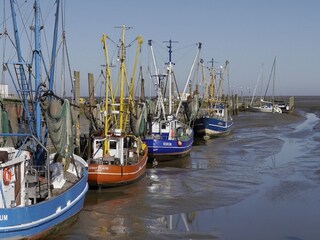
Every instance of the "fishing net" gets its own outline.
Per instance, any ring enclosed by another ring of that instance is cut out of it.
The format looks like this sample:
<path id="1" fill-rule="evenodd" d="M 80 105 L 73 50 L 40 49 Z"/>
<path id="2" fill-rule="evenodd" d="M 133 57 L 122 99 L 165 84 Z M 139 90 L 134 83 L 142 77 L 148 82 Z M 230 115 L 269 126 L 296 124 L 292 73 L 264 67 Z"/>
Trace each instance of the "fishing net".
<path id="1" fill-rule="evenodd" d="M 144 136 L 146 132 L 147 116 L 147 107 L 146 103 L 143 103 L 142 106 L 140 105 L 137 110 L 137 117 L 135 117 L 132 113 L 130 117 L 130 121 L 131 129 L 134 135 L 139 136 Z"/>
<path id="2" fill-rule="evenodd" d="M 10 126 L 9 124 L 8 113 L 4 110 L 2 102 L 2 98 L 0 98 L 0 132 L 3 133 L 9 133 Z M 0 140 L 0 146 L 2 147 L 6 145 L 8 137 L 1 137 Z"/>
<path id="3" fill-rule="evenodd" d="M 191 108 L 190 121 L 196 120 L 195 119 L 197 115 L 197 113 L 199 109 L 199 94 L 195 94 L 192 99 L 191 106 Z"/>
<path id="4" fill-rule="evenodd" d="M 70 105 L 69 100 L 65 99 L 62 104 L 56 100 L 51 100 L 49 106 L 45 110 L 45 118 L 49 133 L 52 143 L 56 149 L 57 153 L 59 153 L 66 161 L 65 165 L 65 169 L 68 169 L 72 156 L 74 148 L 73 135 L 73 122 Z"/>

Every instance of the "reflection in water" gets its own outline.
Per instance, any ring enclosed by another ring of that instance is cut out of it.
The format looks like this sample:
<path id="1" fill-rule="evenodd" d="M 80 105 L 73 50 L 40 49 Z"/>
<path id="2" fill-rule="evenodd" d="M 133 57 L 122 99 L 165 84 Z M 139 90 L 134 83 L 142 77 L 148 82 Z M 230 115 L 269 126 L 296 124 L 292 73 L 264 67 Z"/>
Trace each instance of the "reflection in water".
<path id="1" fill-rule="evenodd" d="M 162 161 L 157 164 L 156 168 L 166 168 L 170 167 L 175 168 L 182 168 L 201 169 L 207 169 L 210 165 L 210 161 L 211 163 L 213 162 L 214 154 L 212 153 L 209 154 L 209 156 L 195 157 L 195 153 L 192 153 L 192 156 L 187 156 L 173 160 L 169 161 Z"/>
<path id="2" fill-rule="evenodd" d="M 280 152 L 274 154 L 270 156 L 271 162 L 271 163 L 266 162 L 268 163 L 265 164 L 273 169 L 275 169 L 284 165 L 294 162 L 296 158 L 300 157 L 301 152 L 300 147 L 301 149 L 301 144 L 297 141 L 299 140 L 292 139 L 283 139 L 283 144 Z"/>
<path id="3" fill-rule="evenodd" d="M 191 211 L 193 212 L 182 213 L 171 215 L 166 216 L 159 219 L 158 219 L 167 229 L 182 232 L 188 232 L 192 231 L 193 232 L 197 232 L 200 230 L 198 224 L 197 212 L 195 211 Z"/>

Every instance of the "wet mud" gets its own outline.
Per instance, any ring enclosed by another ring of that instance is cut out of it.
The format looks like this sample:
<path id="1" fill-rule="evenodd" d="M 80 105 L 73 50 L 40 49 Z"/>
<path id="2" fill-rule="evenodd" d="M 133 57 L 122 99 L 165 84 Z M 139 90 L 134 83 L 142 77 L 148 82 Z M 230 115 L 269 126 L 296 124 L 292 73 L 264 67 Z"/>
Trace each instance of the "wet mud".
<path id="1" fill-rule="evenodd" d="M 241 112 L 238 116 L 234 116 L 234 129 L 229 136 L 208 140 L 197 139 L 189 156 L 179 160 L 160 163 L 154 169 L 150 163 L 145 177 L 138 182 L 127 186 L 97 190 L 90 190 L 87 195 L 84 208 L 73 225 L 48 239 L 319 239 L 320 201 L 320 100 L 319 96 L 295 99 L 296 108 L 293 114 L 278 114 Z"/>

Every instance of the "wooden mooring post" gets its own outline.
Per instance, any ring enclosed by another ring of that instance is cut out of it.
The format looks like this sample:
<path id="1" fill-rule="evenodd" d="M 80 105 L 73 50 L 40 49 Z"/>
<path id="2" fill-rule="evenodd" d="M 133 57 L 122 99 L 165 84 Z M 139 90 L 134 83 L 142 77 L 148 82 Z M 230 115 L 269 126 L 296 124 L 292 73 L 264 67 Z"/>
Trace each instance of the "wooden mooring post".
<path id="1" fill-rule="evenodd" d="M 74 112 L 75 130 L 75 146 L 74 150 L 75 154 L 80 155 L 80 108 L 78 107 L 74 107 Z M 80 92 L 80 72 L 78 71 L 74 71 L 74 92 L 73 97 L 74 95 L 73 103 L 77 106 L 79 106 Z"/>
<path id="2" fill-rule="evenodd" d="M 89 93 L 88 91 L 89 97 L 89 110 L 90 114 L 92 114 L 94 103 L 95 105 L 94 88 L 94 77 L 92 73 L 88 73 L 88 87 Z M 89 130 L 88 143 L 89 141 L 88 148 L 88 153 L 87 151 L 88 156 L 91 156 L 92 148 L 91 143 L 92 141 L 90 131 L 91 133 L 93 129 L 92 122 L 93 121 L 90 121 Z"/>

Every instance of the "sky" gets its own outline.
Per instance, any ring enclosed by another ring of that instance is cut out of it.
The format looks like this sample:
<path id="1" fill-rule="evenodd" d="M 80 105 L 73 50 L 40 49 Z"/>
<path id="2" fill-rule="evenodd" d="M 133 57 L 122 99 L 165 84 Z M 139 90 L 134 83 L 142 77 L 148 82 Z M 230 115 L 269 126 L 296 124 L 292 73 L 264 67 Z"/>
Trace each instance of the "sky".
<path id="1" fill-rule="evenodd" d="M 149 81 L 147 77 L 147 68 L 150 63 L 150 54 L 147 42 L 150 38 L 155 42 L 159 53 L 157 60 L 160 69 L 169 60 L 165 41 L 171 39 L 178 42 L 173 45 L 173 55 L 174 69 L 180 86 L 183 86 L 188 76 L 197 49 L 195 45 L 199 42 L 203 43 L 200 55 L 208 68 L 210 59 L 214 59 L 216 67 L 223 66 L 227 59 L 229 63 L 228 74 L 229 86 L 233 93 L 247 95 L 252 95 L 260 74 L 263 63 L 263 82 L 268 81 L 273 61 L 277 57 L 275 80 L 275 94 L 291 96 L 302 95 L 319 95 L 320 85 L 320 13 L 320 1 L 316 0 L 156 0 L 68 0 L 64 2 L 66 9 L 65 22 L 69 55 L 72 69 L 80 71 L 81 81 L 81 95 L 88 95 L 87 74 L 92 72 L 97 82 L 105 60 L 100 40 L 103 33 L 117 41 L 120 35 L 120 29 L 114 27 L 125 25 L 133 28 L 126 32 L 127 44 L 140 34 L 144 41 L 139 63 L 143 68 L 145 79 Z M 135 50 L 135 44 L 128 51 L 131 62 L 127 64 L 128 68 L 132 67 Z M 151 85 L 146 89 L 151 89 Z"/>

